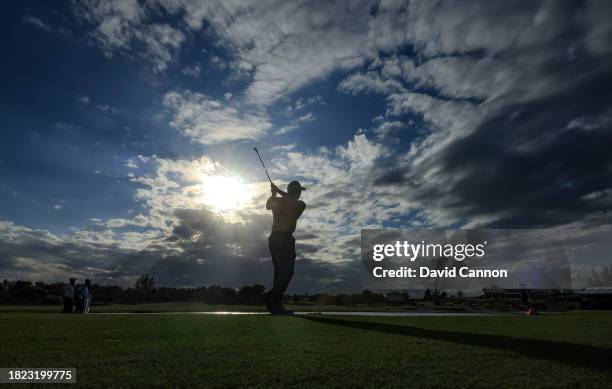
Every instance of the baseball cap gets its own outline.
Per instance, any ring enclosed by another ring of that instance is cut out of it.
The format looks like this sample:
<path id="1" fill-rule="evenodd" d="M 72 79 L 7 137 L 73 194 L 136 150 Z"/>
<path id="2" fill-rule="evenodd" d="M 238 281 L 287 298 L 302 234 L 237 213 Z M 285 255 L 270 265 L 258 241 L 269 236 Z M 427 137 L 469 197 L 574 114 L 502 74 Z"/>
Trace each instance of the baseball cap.
<path id="1" fill-rule="evenodd" d="M 306 188 L 302 187 L 300 183 L 297 181 L 293 181 L 289 183 L 287 187 L 288 191 L 298 190 L 296 189 L 298 189 L 302 191 L 306 190 Z"/>

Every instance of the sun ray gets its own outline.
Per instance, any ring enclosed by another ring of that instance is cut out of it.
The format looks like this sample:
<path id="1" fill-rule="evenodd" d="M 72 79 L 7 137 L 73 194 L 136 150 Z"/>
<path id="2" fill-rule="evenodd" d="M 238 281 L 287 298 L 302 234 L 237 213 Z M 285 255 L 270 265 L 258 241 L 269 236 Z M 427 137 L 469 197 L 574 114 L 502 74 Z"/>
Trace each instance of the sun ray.
<path id="1" fill-rule="evenodd" d="M 238 210 L 245 206 L 252 197 L 252 193 L 242 181 L 240 177 L 235 176 L 215 175 L 204 177 L 202 185 L 202 202 L 216 210 L 221 211 L 225 211 Z"/>

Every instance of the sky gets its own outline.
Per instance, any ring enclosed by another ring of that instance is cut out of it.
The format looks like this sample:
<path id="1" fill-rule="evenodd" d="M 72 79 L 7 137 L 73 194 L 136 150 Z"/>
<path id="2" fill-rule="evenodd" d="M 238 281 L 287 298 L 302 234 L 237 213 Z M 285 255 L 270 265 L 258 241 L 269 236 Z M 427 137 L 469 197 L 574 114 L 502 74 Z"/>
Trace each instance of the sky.
<path id="1" fill-rule="evenodd" d="M 139 274 L 152 273 L 158 285 L 179 286 L 270 284 L 272 273 L 267 244 L 272 216 L 264 209 L 270 186 L 252 147 L 258 147 L 273 179 L 282 187 L 295 178 L 308 188 L 302 197 L 308 206 L 295 231 L 298 254 L 295 278 L 288 292 L 360 291 L 359 256 L 361 228 L 546 228 L 558 234 L 611 227 L 612 181 L 612 3 L 608 1 L 243 1 L 110 0 L 41 2 L 13 1 L 3 3 L 0 119 L 0 278 L 57 281 L 74 275 L 101 284 L 131 285 Z"/>

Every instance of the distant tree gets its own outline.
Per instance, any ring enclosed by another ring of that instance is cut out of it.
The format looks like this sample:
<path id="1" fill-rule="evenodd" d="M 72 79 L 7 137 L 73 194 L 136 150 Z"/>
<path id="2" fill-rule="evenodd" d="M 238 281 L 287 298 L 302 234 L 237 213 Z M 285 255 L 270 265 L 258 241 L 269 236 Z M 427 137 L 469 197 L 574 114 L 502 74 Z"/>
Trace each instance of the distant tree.
<path id="1" fill-rule="evenodd" d="M 426 301 L 431 301 L 433 298 L 433 293 L 431 289 L 426 289 L 424 293 L 423 300 Z"/>
<path id="2" fill-rule="evenodd" d="M 134 287 L 143 297 L 148 298 L 151 296 L 155 288 L 155 282 L 153 276 L 149 275 L 150 274 L 140 275 L 136 281 Z"/>
<path id="3" fill-rule="evenodd" d="M 323 305 L 335 305 L 337 302 L 337 297 L 334 295 L 329 294 L 325 293 L 320 293 L 322 294 L 318 294 L 317 303 Z"/>
<path id="4" fill-rule="evenodd" d="M 258 284 L 254 284 L 256 285 L 241 287 L 238 293 L 238 297 L 245 302 L 259 301 L 263 292 L 265 291 L 265 286 Z"/>
<path id="5" fill-rule="evenodd" d="M 612 269 L 607 266 L 600 269 L 593 269 L 588 277 L 587 282 L 588 286 L 595 287 L 601 287 L 612 286 Z"/>
<path id="6" fill-rule="evenodd" d="M 386 300 L 385 296 L 381 294 L 377 293 L 371 291 L 366 289 L 362 291 L 360 298 L 361 302 L 367 304 L 384 303 Z"/>

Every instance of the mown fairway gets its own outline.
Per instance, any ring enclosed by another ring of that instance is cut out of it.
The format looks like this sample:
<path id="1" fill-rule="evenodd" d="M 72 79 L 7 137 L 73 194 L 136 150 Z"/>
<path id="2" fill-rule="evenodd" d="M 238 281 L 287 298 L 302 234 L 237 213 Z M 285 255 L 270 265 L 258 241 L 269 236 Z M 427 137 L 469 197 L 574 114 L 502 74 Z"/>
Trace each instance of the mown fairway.
<path id="1" fill-rule="evenodd" d="M 283 387 L 420 387 L 612 387 L 612 312 L 580 312 L 549 316 L 425 317 L 388 318 L 308 315 L 300 317 L 177 315 L 110 315 L 68 316 L 52 313 L 21 313 L 0 311 L 0 367 L 77 367 L 78 386 L 120 386 Z"/>

